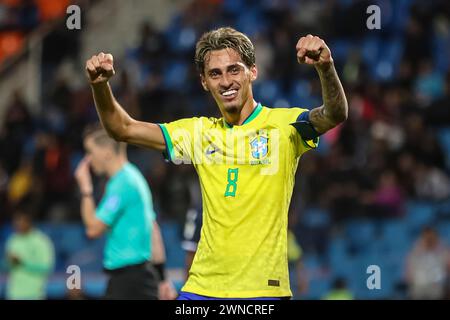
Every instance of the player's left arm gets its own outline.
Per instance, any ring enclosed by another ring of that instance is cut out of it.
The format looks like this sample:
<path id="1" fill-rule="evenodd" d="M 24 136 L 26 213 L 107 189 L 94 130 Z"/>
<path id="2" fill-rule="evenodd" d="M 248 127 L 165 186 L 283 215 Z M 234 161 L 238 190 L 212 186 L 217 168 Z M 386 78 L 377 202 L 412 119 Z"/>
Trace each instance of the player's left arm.
<path id="1" fill-rule="evenodd" d="M 299 63 L 304 64 L 313 65 L 318 72 L 321 84 L 323 100 L 323 105 L 313 109 L 309 112 L 309 121 L 318 133 L 322 134 L 346 120 L 348 116 L 348 105 L 344 90 L 336 71 L 330 50 L 324 41 L 316 36 L 308 35 L 305 37 L 301 37 L 298 42 L 296 47 L 297 51 L 297 59 Z"/>
<path id="2" fill-rule="evenodd" d="M 89 169 L 89 158 L 85 157 L 80 162 L 75 172 L 75 177 L 79 186 L 81 195 L 81 213 L 82 219 L 86 229 L 86 235 L 90 238 L 97 238 L 101 236 L 107 229 L 107 225 L 95 216 L 95 212 L 96 208 L 94 199 L 93 194 L 93 188 L 92 181 Z"/>

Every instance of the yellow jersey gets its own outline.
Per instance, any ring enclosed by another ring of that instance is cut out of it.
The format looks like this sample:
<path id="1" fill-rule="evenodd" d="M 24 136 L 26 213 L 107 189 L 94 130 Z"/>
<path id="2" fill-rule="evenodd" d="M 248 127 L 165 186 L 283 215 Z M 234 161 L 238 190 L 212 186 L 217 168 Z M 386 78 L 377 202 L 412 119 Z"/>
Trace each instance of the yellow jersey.
<path id="1" fill-rule="evenodd" d="M 199 244 L 187 281 L 182 290 L 200 295 L 221 298 L 243 298 L 292 296 L 289 283 L 287 244 L 287 217 L 299 158 L 304 152 L 317 146 L 318 139 L 305 141 L 291 124 L 307 109 L 295 108 L 268 108 L 258 104 L 243 124 L 238 126 L 229 126 L 223 118 L 196 117 L 160 124 L 166 143 L 167 156 L 175 163 L 192 163 L 198 173 L 202 194 L 203 222 Z"/>

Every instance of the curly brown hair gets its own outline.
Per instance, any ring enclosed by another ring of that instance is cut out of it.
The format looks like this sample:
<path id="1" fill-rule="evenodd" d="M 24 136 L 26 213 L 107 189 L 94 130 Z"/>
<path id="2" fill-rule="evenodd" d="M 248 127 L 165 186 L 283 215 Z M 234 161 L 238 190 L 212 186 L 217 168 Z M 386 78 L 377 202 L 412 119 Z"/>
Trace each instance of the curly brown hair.
<path id="1" fill-rule="evenodd" d="M 229 48 L 233 49 L 238 53 L 245 64 L 249 67 L 255 66 L 255 49 L 250 39 L 244 34 L 230 27 L 223 27 L 204 33 L 196 44 L 195 63 L 198 70 L 201 74 L 204 74 L 205 61 L 209 52 L 215 50 L 219 50 Z"/>

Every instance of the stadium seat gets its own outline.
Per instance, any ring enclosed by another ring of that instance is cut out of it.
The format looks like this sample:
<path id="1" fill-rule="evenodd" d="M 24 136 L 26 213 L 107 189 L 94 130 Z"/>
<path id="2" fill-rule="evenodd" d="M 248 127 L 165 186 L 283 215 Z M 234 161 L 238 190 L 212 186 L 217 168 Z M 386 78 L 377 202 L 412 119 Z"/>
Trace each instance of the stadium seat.
<path id="1" fill-rule="evenodd" d="M 364 250 L 365 247 L 371 242 L 375 240 L 376 234 L 376 226 L 372 221 L 368 220 L 361 220 L 352 220 L 346 223 L 345 229 L 345 233 L 350 242 L 350 249 L 358 251 Z"/>
<path id="2" fill-rule="evenodd" d="M 345 238 L 339 237 L 334 237 L 330 242 L 328 249 L 328 261 L 331 273 L 332 273 L 333 277 L 342 277 L 346 279 L 351 276 L 351 257 L 348 252 L 348 247 L 349 245 Z"/>
<path id="3" fill-rule="evenodd" d="M 58 227 L 60 232 L 60 238 L 59 242 L 54 245 L 58 247 L 59 251 L 67 255 L 70 255 L 86 247 L 87 239 L 85 234 L 84 227 L 80 224 L 66 224 Z"/>
<path id="4" fill-rule="evenodd" d="M 448 127 L 444 128 L 443 128 L 438 131 L 437 136 L 442 148 L 447 155 L 447 157 L 450 157 L 450 128 Z"/>
<path id="5" fill-rule="evenodd" d="M 388 220 L 384 221 L 381 225 L 381 238 L 393 248 L 405 246 L 413 241 L 409 232 L 408 226 L 402 218 L 398 220 Z"/>
<path id="6" fill-rule="evenodd" d="M 265 80 L 263 81 L 259 81 L 255 84 L 254 88 L 256 96 L 260 97 L 260 100 L 265 102 L 266 104 L 270 106 L 280 97 L 281 91 L 281 86 L 279 82 L 275 80 Z"/>
<path id="7" fill-rule="evenodd" d="M 330 49 L 333 53 L 333 59 L 336 61 L 341 62 L 345 62 L 349 56 L 349 55 L 352 50 L 352 46 L 350 42 L 348 40 L 344 39 L 335 39 L 337 40 L 332 40 L 330 44 L 329 45 Z"/>
<path id="8" fill-rule="evenodd" d="M 265 21 L 261 14 L 258 10 L 243 10 L 240 14 L 237 20 L 236 27 L 240 30 L 249 36 L 254 37 L 258 33 L 263 32 L 266 26 Z"/>
<path id="9" fill-rule="evenodd" d="M 303 298 L 315 300 L 321 299 L 330 291 L 332 284 L 332 283 L 331 279 L 329 275 L 317 275 L 315 276 L 309 280 L 308 291 L 305 297 Z"/>
<path id="10" fill-rule="evenodd" d="M 67 289 L 66 279 L 65 275 L 60 275 L 52 276 L 49 280 L 47 284 L 47 290 L 46 288 L 47 295 L 47 299 L 62 299 L 65 297 Z"/>
<path id="11" fill-rule="evenodd" d="M 181 90 L 186 86 L 186 80 L 188 69 L 187 63 L 180 61 L 171 64 L 164 70 L 163 81 L 163 85 L 166 89 Z"/>
<path id="12" fill-rule="evenodd" d="M 350 289 L 354 292 L 357 299 L 388 299 L 392 297 L 394 293 L 395 284 L 393 271 L 388 265 L 382 255 L 360 254 L 353 259 L 351 268 L 352 272 L 352 276 L 349 280 Z M 380 289 L 368 289 L 367 282 L 372 273 L 367 273 L 368 269 L 371 264 L 380 267 L 380 275 L 381 285 Z"/>
<path id="13" fill-rule="evenodd" d="M 448 220 L 438 223 L 437 224 L 437 230 L 440 236 L 446 245 L 450 246 L 450 220 Z"/>
<path id="14" fill-rule="evenodd" d="M 103 273 L 93 273 L 85 276 L 82 283 L 82 289 L 83 293 L 90 297 L 96 298 L 100 298 L 103 297 L 106 290 L 107 284 L 107 276 Z"/>
<path id="15" fill-rule="evenodd" d="M 431 203 L 426 202 L 410 201 L 407 205 L 406 223 L 409 227 L 411 232 L 416 236 L 424 226 L 431 224 L 434 222 L 435 215 L 435 211 L 436 207 Z"/>
<path id="16" fill-rule="evenodd" d="M 184 268 L 185 262 L 185 253 L 181 246 L 181 226 L 175 223 L 165 222 L 160 225 L 162 235 L 166 249 L 166 264 L 168 268 Z"/>

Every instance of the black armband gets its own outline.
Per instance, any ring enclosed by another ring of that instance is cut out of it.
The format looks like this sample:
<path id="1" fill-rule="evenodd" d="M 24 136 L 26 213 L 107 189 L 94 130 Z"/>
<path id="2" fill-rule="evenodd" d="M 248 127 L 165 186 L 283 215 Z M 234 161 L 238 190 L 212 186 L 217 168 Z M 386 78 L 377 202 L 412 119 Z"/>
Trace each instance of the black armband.
<path id="1" fill-rule="evenodd" d="M 160 281 L 164 281 L 165 279 L 165 264 L 163 263 L 157 263 L 159 264 L 154 264 L 154 266 L 156 270 L 159 277 Z"/>
<path id="2" fill-rule="evenodd" d="M 297 131 L 300 135 L 305 141 L 312 140 L 313 140 L 320 136 L 320 132 L 319 134 L 311 123 L 309 119 L 309 111 L 304 111 L 306 112 L 302 112 L 294 123 L 290 124 L 295 127 Z"/>

